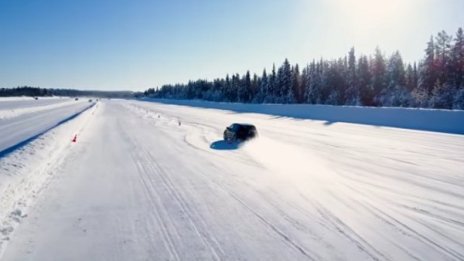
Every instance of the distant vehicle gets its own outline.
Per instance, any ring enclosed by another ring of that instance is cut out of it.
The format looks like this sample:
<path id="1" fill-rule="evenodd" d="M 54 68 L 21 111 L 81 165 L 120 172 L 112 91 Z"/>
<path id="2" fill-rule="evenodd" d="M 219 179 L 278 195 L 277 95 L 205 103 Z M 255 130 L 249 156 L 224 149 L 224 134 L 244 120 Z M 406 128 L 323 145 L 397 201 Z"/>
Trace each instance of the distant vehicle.
<path id="1" fill-rule="evenodd" d="M 230 142 L 241 142 L 249 140 L 254 138 L 258 135 L 257 130 L 255 126 L 251 124 L 246 124 L 234 123 L 225 129 L 223 136 L 225 141 Z"/>
<path id="2" fill-rule="evenodd" d="M 88 102 L 92 102 L 92 99 L 89 99 Z"/>
<path id="3" fill-rule="evenodd" d="M 76 96 L 75 101 L 78 101 L 78 98 Z"/>
<path id="4" fill-rule="evenodd" d="M 38 97 L 34 97 L 35 100 L 38 100 Z"/>

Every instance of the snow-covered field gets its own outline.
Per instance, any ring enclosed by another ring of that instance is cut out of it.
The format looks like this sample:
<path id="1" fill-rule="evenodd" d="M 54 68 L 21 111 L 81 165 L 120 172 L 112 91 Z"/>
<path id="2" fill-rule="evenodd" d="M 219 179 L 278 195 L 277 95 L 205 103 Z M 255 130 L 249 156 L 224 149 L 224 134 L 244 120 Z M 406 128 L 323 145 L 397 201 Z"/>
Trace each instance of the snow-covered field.
<path id="1" fill-rule="evenodd" d="M 113 100 L 102 102 L 0 159 L 0 184 L 8 193 L 0 192 L 0 258 L 4 260 L 206 260 L 212 259 L 252 260 L 464 260 L 464 135 L 328 121 L 287 118 L 271 115 L 135 101 Z M 231 146 L 222 141 L 222 130 L 232 122 L 250 122 L 257 126 L 260 137 L 242 146 Z M 69 142 L 74 133 L 78 134 L 77 144 Z M 7 134 L 0 125 L 0 135 Z M 430 126 L 436 124 L 431 117 Z"/>

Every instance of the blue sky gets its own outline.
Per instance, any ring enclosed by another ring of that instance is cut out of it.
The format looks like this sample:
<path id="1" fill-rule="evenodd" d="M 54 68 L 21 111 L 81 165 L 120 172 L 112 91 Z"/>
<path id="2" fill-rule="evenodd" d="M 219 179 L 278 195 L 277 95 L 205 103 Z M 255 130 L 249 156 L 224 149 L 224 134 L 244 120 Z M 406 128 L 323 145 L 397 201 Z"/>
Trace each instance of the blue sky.
<path id="1" fill-rule="evenodd" d="M 287 57 L 291 62 L 303 65 L 314 58 L 331 58 L 344 56 L 351 46 L 355 46 L 357 54 L 371 54 L 377 45 L 388 55 L 398 49 L 406 61 L 421 60 L 425 45 L 431 35 L 443 29 L 454 35 L 458 27 L 464 27 L 464 0 L 285 0 L 233 0 L 228 1 L 206 0 L 137 1 L 133 0 L 0 0 L 0 87 L 11 87 L 20 85 L 107 90 L 142 90 L 168 83 L 185 82 L 191 79 L 212 79 L 230 73 L 250 71 L 260 73 L 274 63 L 278 65 Z"/>

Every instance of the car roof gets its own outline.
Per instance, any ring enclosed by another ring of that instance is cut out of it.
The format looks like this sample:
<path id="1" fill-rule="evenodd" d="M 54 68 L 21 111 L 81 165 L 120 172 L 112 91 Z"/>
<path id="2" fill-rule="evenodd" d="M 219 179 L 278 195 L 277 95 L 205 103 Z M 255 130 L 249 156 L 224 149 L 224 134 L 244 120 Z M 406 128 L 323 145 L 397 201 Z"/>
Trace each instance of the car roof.
<path id="1" fill-rule="evenodd" d="M 237 125 L 245 127 L 256 127 L 254 125 L 246 123 L 234 123 L 231 125 Z"/>

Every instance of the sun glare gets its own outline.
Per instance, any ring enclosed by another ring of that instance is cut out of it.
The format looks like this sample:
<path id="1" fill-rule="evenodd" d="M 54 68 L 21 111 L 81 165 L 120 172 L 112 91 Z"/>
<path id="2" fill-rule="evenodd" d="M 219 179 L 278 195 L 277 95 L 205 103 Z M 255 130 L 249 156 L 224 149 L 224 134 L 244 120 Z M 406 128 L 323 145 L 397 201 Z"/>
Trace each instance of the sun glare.
<path id="1" fill-rule="evenodd" d="M 353 25 L 357 27 L 361 26 L 366 27 L 366 26 L 373 27 L 381 26 L 388 23 L 393 22 L 398 19 L 405 10 L 406 1 L 398 0 L 333 0 L 332 2 L 343 16 L 349 20 Z"/>

